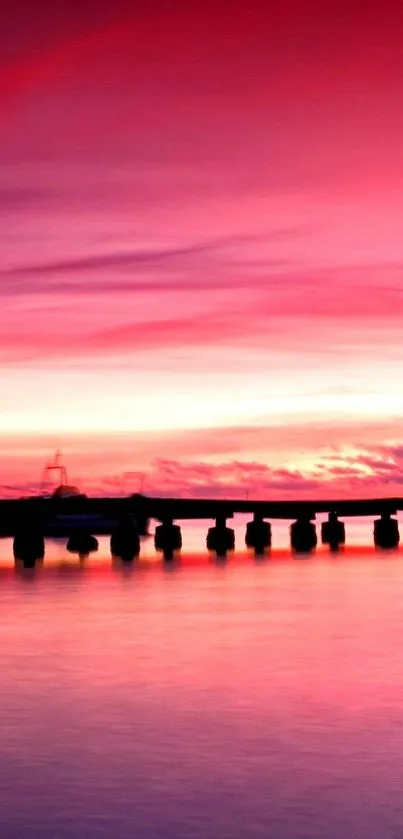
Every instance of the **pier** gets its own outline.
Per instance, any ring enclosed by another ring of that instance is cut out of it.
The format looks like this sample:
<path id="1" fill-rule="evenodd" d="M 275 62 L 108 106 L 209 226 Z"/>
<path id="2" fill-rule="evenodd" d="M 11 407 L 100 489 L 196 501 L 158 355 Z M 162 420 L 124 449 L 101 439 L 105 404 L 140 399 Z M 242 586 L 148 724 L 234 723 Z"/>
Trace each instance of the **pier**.
<path id="1" fill-rule="evenodd" d="M 127 497 L 89 497 L 82 495 L 20 498 L 13 500 L 0 500 L 0 538 L 14 538 L 14 555 L 34 562 L 45 554 L 45 538 L 57 537 L 68 539 L 67 550 L 83 555 L 95 551 L 98 545 L 96 535 L 111 535 L 111 552 L 129 560 L 135 559 L 140 553 L 140 536 L 147 535 L 150 519 L 156 522 L 154 541 L 156 550 L 166 559 L 173 558 L 182 548 L 181 521 L 203 519 L 214 525 L 206 527 L 206 549 L 220 556 L 225 556 L 235 548 L 234 530 L 227 525 L 236 513 L 249 514 L 253 517 L 246 526 L 245 545 L 257 555 L 267 553 L 272 547 L 271 520 L 290 520 L 290 547 L 294 553 L 309 553 L 316 549 L 318 539 L 316 520 L 317 514 L 328 514 L 327 520 L 321 523 L 321 542 L 335 552 L 345 545 L 345 525 L 340 518 L 369 516 L 375 519 L 372 536 L 376 547 L 383 549 L 397 549 L 400 540 L 397 513 L 403 509 L 403 498 L 282 500 L 201 499 L 153 497 L 137 493 Z"/>

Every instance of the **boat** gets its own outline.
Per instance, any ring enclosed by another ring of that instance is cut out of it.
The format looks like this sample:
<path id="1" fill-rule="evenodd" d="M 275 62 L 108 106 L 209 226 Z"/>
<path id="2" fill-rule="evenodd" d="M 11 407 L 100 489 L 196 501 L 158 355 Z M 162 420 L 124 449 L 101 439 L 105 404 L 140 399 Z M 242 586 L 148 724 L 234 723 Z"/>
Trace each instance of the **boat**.
<path id="1" fill-rule="evenodd" d="M 43 483 L 48 483 L 48 476 L 57 473 L 58 483 L 52 492 L 43 492 L 40 497 L 49 502 L 49 516 L 45 516 L 43 524 L 44 535 L 54 538 L 70 536 L 75 532 L 84 529 L 92 534 L 101 535 L 109 535 L 120 522 L 117 516 L 106 516 L 102 514 L 89 513 L 86 509 L 86 501 L 88 496 L 80 491 L 77 487 L 68 483 L 67 470 L 61 459 L 61 452 L 57 451 L 53 461 L 45 466 Z M 148 518 L 140 513 L 125 516 L 136 529 L 140 536 L 148 536 Z M 68 509 L 63 509 L 65 502 L 69 502 Z M 136 499 L 136 494 L 131 498 Z"/>

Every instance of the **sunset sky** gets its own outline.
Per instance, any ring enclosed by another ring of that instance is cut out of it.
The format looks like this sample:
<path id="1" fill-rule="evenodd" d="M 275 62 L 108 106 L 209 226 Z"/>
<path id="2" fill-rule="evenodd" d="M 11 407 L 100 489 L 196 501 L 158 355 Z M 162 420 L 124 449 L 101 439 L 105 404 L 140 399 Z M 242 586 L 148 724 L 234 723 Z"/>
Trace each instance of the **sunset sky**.
<path id="1" fill-rule="evenodd" d="M 15 0 L 2 15 L 0 65 L 0 452 L 2 495 L 36 488 L 45 462 L 61 447 L 71 479 L 87 492 L 127 492 L 138 488 L 138 471 L 146 472 L 145 490 L 199 495 L 232 493 L 279 497 L 327 494 L 388 495 L 403 493 L 403 5 L 387 3 L 329 2 L 161 2 Z"/>

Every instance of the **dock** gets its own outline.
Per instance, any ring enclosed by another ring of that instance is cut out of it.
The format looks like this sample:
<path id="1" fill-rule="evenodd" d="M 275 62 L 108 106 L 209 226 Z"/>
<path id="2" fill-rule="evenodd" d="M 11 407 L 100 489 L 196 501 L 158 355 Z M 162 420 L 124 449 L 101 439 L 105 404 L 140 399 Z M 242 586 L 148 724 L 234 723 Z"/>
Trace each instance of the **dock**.
<path id="1" fill-rule="evenodd" d="M 272 546 L 271 520 L 291 520 L 290 533 L 291 548 L 296 552 L 310 552 L 317 546 L 316 515 L 328 514 L 328 520 L 321 523 L 321 540 L 333 550 L 337 550 L 345 544 L 345 530 L 342 518 L 367 516 L 376 519 L 373 532 L 375 544 L 378 548 L 392 549 L 398 547 L 400 538 L 396 515 L 403 510 L 403 497 L 357 499 L 263 500 L 239 499 L 202 499 L 147 496 L 137 493 L 126 497 L 90 497 L 80 494 L 62 498 L 55 496 L 0 500 L 0 538 L 14 538 L 14 553 L 39 554 L 44 553 L 44 539 L 51 537 L 67 538 L 79 554 L 96 550 L 97 535 L 111 535 L 111 545 L 119 545 L 128 558 L 134 558 L 140 550 L 140 537 L 147 534 L 150 520 L 157 522 L 154 537 L 155 547 L 167 560 L 180 551 L 182 545 L 181 526 L 177 523 L 195 519 L 213 521 L 214 525 L 207 530 L 206 547 L 218 555 L 225 555 L 234 549 L 234 532 L 226 523 L 237 514 L 250 514 L 253 518 L 246 526 L 245 545 L 256 553 L 266 553 Z"/>

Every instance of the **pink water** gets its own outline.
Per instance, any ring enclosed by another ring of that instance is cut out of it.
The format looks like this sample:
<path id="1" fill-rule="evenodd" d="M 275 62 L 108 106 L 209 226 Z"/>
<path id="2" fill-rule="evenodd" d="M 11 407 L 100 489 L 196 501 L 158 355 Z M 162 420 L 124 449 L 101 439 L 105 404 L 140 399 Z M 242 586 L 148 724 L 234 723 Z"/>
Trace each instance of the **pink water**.
<path id="1" fill-rule="evenodd" d="M 82 564 L 66 555 L 62 545 L 51 547 L 44 565 L 36 571 L 16 572 L 8 559 L 12 545 L 3 542 L 0 570 L 0 839 L 128 839 L 179 839 L 217 837 L 228 839 L 291 839 L 357 837 L 376 839 L 403 836 L 403 804 L 401 790 L 403 755 L 403 553 L 376 555 L 367 537 L 368 549 L 352 549 L 334 558 L 324 552 L 308 559 L 294 559 L 280 549 L 266 562 L 257 562 L 240 552 L 222 566 L 193 551 L 190 535 L 199 543 L 205 530 L 189 527 L 182 564 L 166 569 L 152 557 L 151 541 L 144 550 L 144 559 L 130 570 L 111 564 L 106 542 L 101 544 L 100 556 Z"/>

